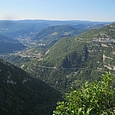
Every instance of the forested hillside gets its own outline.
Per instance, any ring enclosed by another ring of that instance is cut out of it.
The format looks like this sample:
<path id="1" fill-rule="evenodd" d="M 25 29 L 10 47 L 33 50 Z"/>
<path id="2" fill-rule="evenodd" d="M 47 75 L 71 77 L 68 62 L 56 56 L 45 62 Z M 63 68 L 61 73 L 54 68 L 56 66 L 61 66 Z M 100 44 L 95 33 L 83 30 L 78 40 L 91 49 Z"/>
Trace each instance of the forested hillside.
<path id="1" fill-rule="evenodd" d="M 77 20 L 75 21 L 55 21 L 51 20 L 53 21 L 49 20 L 16 20 L 18 21 L 14 20 L 0 20 L 0 34 L 13 38 L 23 37 L 27 36 L 31 36 L 38 32 L 39 32 L 45 29 L 50 26 L 61 25 L 69 25 L 73 27 L 79 29 L 77 28 L 83 29 L 83 28 L 85 29 L 89 29 L 102 27 L 107 24 L 109 23 L 105 22 L 107 23 L 103 22 L 98 22 L 82 21 Z"/>
<path id="2" fill-rule="evenodd" d="M 43 56 L 43 59 L 39 61 L 35 61 L 24 64 L 23 69 L 32 74 L 32 75 L 41 79 L 60 90 L 66 90 L 70 88 L 68 87 L 75 85 L 75 87 L 79 87 L 85 80 L 87 80 L 91 81 L 95 79 L 99 79 L 98 76 L 99 76 L 103 73 L 110 71 L 114 74 L 115 66 L 114 60 L 115 56 L 115 37 L 114 33 L 115 29 L 115 25 L 114 23 L 112 24 L 104 27 L 100 29 L 94 29 L 86 32 L 76 37 L 71 38 L 67 39 L 65 38 L 60 40 L 49 49 L 48 49 L 47 53 Z M 37 74 L 39 71 L 39 75 Z"/>
<path id="3" fill-rule="evenodd" d="M 52 88 L 51 87 L 40 80 L 30 77 L 28 74 L 19 68 L 18 68 L 7 62 L 1 59 L 0 60 L 0 114 L 3 115 L 37 115 L 50 115 L 52 114 L 52 110 L 55 109 L 56 103 L 57 101 L 61 99 L 61 94 L 57 91 Z"/>

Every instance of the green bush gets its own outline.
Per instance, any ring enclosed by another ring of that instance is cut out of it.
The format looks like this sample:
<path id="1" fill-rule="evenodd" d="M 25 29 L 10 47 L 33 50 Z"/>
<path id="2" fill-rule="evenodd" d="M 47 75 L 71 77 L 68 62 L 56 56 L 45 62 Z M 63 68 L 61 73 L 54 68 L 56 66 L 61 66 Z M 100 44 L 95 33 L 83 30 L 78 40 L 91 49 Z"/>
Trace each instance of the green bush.
<path id="1" fill-rule="evenodd" d="M 53 111 L 53 115 L 114 115 L 115 113 L 115 91 L 111 85 L 111 83 L 112 79 L 110 73 L 108 73 L 104 75 L 103 74 L 100 81 L 94 81 L 89 83 L 87 82 L 83 85 L 82 85 L 81 89 L 76 90 L 72 90 L 71 92 L 66 95 L 66 97 L 65 101 L 56 103 L 58 104 L 55 111 Z"/>

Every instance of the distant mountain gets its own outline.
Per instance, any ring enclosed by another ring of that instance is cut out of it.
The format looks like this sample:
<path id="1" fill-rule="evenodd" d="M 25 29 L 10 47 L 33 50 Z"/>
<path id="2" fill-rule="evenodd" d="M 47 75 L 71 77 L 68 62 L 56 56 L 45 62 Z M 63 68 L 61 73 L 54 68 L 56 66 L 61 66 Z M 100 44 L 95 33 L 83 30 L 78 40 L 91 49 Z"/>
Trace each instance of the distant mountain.
<path id="1" fill-rule="evenodd" d="M 6 36 L 0 35 L 0 41 L 7 42 L 19 42 L 19 41 Z"/>
<path id="2" fill-rule="evenodd" d="M 56 105 L 56 102 L 61 99 L 61 94 L 43 82 L 37 79 L 31 77 L 26 73 L 22 70 L 5 61 L 1 59 L 0 60 L 0 114 L 3 115 L 37 115 L 35 114 L 42 115 L 52 115 L 52 110 L 54 110 Z"/>
<path id="3" fill-rule="evenodd" d="M 76 29 L 68 25 L 59 25 L 55 26 L 51 26 L 43 30 L 38 33 L 33 37 L 32 38 L 33 40 L 37 40 L 39 42 L 47 45 L 52 44 L 53 44 L 61 38 L 66 37 L 76 36 L 77 35 L 87 30 L 83 29 L 85 28 L 80 29 Z"/>
<path id="4" fill-rule="evenodd" d="M 56 21 L 52 20 L 54 21 L 50 20 L 16 20 L 18 21 L 10 20 L 0 20 L 0 34 L 13 38 L 25 37 L 32 36 L 36 33 L 41 31 L 41 30 L 45 29 L 50 26 L 61 25 L 69 25 L 76 28 L 80 27 L 84 27 L 87 28 L 87 27 L 91 29 L 93 26 L 96 27 L 96 25 L 101 25 L 101 27 L 105 25 L 105 24 L 109 24 L 106 22 L 107 23 L 103 22 L 98 22 L 82 21 L 77 20 L 73 21 Z M 80 26 L 81 25 L 83 26 Z"/>
<path id="5" fill-rule="evenodd" d="M 8 37 L 1 35 L 0 36 L 0 54 L 3 53 L 9 53 L 21 50 L 25 49 L 26 47 L 21 43 L 17 40 L 12 39 Z"/>
<path id="6" fill-rule="evenodd" d="M 17 21 L 9 20 L 0 20 L 0 34 L 13 38 L 16 38 L 30 36 L 34 34 L 34 33 L 39 31 L 49 26 L 50 25 L 34 20 L 36 21 L 32 20 L 21 20 Z"/>

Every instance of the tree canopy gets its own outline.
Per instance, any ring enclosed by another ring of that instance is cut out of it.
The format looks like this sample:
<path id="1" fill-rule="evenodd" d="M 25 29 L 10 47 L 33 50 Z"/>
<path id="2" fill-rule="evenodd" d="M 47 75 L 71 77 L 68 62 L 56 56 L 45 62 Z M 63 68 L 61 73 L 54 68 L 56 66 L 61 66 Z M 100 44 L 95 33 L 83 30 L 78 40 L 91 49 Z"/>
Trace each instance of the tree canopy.
<path id="1" fill-rule="evenodd" d="M 115 113 L 115 91 L 113 87 L 112 86 L 111 81 L 112 83 L 112 78 L 110 74 L 111 73 L 108 73 L 104 75 L 103 74 L 100 81 L 95 81 L 88 83 L 87 81 L 85 84 L 84 83 L 80 89 L 76 90 L 75 89 L 71 91 L 71 92 L 66 95 L 66 97 L 65 101 L 59 102 L 57 104 L 56 110 L 53 111 L 53 115 L 114 115 Z"/>

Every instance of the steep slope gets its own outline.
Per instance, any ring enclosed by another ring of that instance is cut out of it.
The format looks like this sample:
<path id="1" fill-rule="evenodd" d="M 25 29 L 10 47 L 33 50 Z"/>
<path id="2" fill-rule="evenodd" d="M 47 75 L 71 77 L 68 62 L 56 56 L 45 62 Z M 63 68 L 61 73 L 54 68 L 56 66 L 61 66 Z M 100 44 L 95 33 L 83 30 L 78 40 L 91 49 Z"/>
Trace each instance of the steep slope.
<path id="1" fill-rule="evenodd" d="M 20 41 L 12 39 L 8 37 L 1 35 L 0 36 L 0 53 L 9 53 L 17 51 L 22 50 L 26 48 L 23 44 L 22 44 L 18 42 Z"/>
<path id="2" fill-rule="evenodd" d="M 35 114 L 42 115 L 51 115 L 52 113 L 52 111 L 55 107 L 56 102 L 60 99 L 61 96 L 59 92 L 58 92 L 46 84 L 39 80 L 31 77 L 26 73 L 20 69 L 12 65 L 11 64 L 0 59 L 0 114 L 3 115 L 37 115 Z"/>

